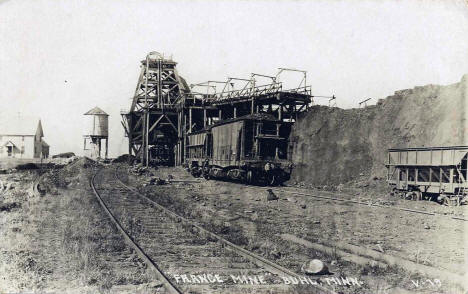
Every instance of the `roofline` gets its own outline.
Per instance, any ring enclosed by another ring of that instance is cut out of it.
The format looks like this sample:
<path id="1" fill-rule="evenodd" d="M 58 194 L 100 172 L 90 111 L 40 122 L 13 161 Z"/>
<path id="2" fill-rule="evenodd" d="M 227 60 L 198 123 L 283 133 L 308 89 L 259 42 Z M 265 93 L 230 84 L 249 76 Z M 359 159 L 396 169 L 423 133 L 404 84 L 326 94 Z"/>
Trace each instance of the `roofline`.
<path id="1" fill-rule="evenodd" d="M 102 116 L 108 116 L 110 115 L 106 113 L 96 114 L 85 113 L 82 115 L 87 115 Z"/>
<path id="2" fill-rule="evenodd" d="M 26 136 L 30 136 L 34 137 L 36 136 L 35 134 L 33 135 L 15 134 L 0 134 L 0 136 L 22 136 L 22 137 Z"/>
<path id="3" fill-rule="evenodd" d="M 441 150 L 468 150 L 468 146 L 461 145 L 459 146 L 448 146 L 442 147 L 444 146 L 438 147 L 420 147 L 400 148 L 396 148 L 388 149 L 388 152 L 403 151 L 422 151 Z"/>
<path id="4" fill-rule="evenodd" d="M 95 107 L 89 110 L 82 115 L 96 115 L 109 116 L 109 114 L 107 114 L 104 110 L 103 111 L 100 107 L 96 106 Z M 101 112 L 103 113 L 89 113 L 93 111 L 96 110 Z"/>

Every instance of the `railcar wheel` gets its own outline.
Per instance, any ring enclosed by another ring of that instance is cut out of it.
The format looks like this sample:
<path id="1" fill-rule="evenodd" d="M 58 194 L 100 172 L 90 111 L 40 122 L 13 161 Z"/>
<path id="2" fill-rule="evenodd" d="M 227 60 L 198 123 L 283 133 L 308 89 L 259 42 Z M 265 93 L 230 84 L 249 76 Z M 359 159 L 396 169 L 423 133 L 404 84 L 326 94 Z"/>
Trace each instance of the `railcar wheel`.
<path id="1" fill-rule="evenodd" d="M 449 197 L 444 197 L 443 200 L 443 205 L 448 206 L 450 206 L 450 201 Z"/>
<path id="2" fill-rule="evenodd" d="M 455 197 L 445 197 L 443 201 L 443 204 L 447 206 L 459 206 L 460 204 L 460 200 L 458 196 L 453 196 Z"/>

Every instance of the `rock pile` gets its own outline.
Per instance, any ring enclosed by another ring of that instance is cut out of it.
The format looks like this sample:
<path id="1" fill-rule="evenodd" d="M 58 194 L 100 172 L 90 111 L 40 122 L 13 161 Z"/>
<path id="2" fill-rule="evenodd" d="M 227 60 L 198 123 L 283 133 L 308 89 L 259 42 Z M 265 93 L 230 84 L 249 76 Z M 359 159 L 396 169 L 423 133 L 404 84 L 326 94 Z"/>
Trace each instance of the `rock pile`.
<path id="1" fill-rule="evenodd" d="M 429 85 L 401 91 L 396 91 L 395 94 L 379 101 L 377 105 L 356 109 L 344 109 L 321 106 L 314 106 L 301 116 L 292 128 L 291 141 L 293 145 L 293 160 L 295 167 L 292 173 L 292 181 L 305 182 L 317 185 L 334 185 L 350 181 L 360 177 L 370 179 L 375 177 L 383 179 L 386 175 L 387 148 L 393 148 L 439 146 L 468 145 L 468 126 L 466 120 L 468 93 L 468 75 L 464 75 L 461 82 L 446 86 Z"/>

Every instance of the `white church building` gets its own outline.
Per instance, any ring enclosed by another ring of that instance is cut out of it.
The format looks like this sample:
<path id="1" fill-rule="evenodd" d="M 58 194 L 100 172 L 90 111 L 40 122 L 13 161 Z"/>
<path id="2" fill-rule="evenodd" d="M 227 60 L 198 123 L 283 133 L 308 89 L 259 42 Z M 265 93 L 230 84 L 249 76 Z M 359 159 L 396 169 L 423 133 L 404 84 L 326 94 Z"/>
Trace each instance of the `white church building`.
<path id="1" fill-rule="evenodd" d="M 44 135 L 41 120 L 39 119 L 34 119 L 18 117 L 17 119 L 10 119 L 6 121 L 0 121 L 0 158 L 48 158 L 49 154 L 49 146 L 43 139 Z"/>

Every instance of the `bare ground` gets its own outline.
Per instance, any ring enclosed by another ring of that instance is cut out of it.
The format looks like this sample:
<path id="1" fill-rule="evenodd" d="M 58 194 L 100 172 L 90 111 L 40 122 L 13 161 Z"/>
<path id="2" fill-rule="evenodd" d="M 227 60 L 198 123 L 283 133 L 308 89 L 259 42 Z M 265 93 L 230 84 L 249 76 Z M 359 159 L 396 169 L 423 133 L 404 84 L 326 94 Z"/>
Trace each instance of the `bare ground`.
<path id="1" fill-rule="evenodd" d="M 231 239 L 284 265 L 288 265 L 288 261 L 300 257 L 306 260 L 314 257 L 318 257 L 330 264 L 333 270 L 347 276 L 358 276 L 366 282 L 365 293 L 398 293 L 404 290 L 431 293 L 462 293 L 461 289 L 448 281 L 443 281 L 440 287 L 427 284 L 422 287 L 414 284 L 421 279 L 438 279 L 438 277 L 425 277 L 407 272 L 399 268 L 390 268 L 383 270 L 369 266 L 358 266 L 341 260 L 336 256 L 331 256 L 281 240 L 280 235 L 286 233 L 292 234 L 316 243 L 326 244 L 333 248 L 334 244 L 346 243 L 376 250 L 422 264 L 462 275 L 466 274 L 465 267 L 466 222 L 453 220 L 444 216 L 444 212 L 448 215 L 463 215 L 465 208 L 447 208 L 431 202 L 416 202 L 398 199 L 382 194 L 362 189 L 351 195 L 350 199 L 365 199 L 366 192 L 375 201 L 429 211 L 436 211 L 442 215 L 437 217 L 348 203 L 314 199 L 306 196 L 289 193 L 278 193 L 279 201 L 266 201 L 266 188 L 252 187 L 226 182 L 200 180 L 200 183 L 174 183 L 170 185 L 148 186 L 141 190 L 150 194 L 156 200 L 215 229 L 228 227 L 233 229 Z M 176 179 L 194 180 L 186 171 L 176 168 L 160 168 L 153 173 L 164 179 L 169 173 Z M 141 186 L 144 182 L 144 177 L 130 176 L 132 183 Z M 313 194 L 330 196 L 329 192 L 309 189 Z M 354 289 L 344 289 L 344 293 L 356 293 Z M 334 197 L 339 197 L 340 193 L 336 193 Z"/>
<path id="2" fill-rule="evenodd" d="M 332 192 L 310 188 L 305 191 L 320 195 L 364 200 L 368 198 L 388 204 L 441 213 L 440 217 L 409 214 L 405 212 L 312 198 L 288 192 L 277 192 L 278 201 L 266 201 L 266 189 L 219 181 L 181 182 L 158 186 L 143 186 L 148 177 L 131 175 L 122 172 L 121 176 L 153 199 L 187 217 L 197 220 L 207 228 L 242 246 L 300 273 L 303 261 L 313 258 L 322 259 L 336 276 L 357 278 L 365 283 L 361 286 L 334 286 L 342 293 L 462 293 L 461 289 L 444 280 L 440 284 L 414 283 L 438 278 L 413 274 L 396 267 L 381 268 L 369 265 L 355 265 L 337 255 L 306 248 L 281 238 L 280 234 L 289 233 L 313 242 L 327 245 L 332 248 L 341 243 L 354 244 L 459 274 L 464 274 L 466 234 L 465 222 L 451 220 L 447 216 L 464 214 L 465 208 L 445 208 L 429 202 L 414 202 L 384 196 L 385 188 L 377 183 L 360 187 L 353 185 L 339 187 L 342 192 Z M 125 246 L 120 237 L 110 224 L 89 190 L 88 181 L 94 166 L 83 160 L 74 166 L 51 172 L 41 182 L 40 188 L 46 191 L 45 195 L 30 197 L 27 192 L 36 174 L 26 171 L 9 175 L 0 175 L 0 180 L 14 182 L 14 188 L 7 191 L 1 199 L 0 225 L 0 291 L 50 291 L 64 293 L 153 293 L 163 290 L 149 278 L 143 265 Z M 160 168 L 152 172 L 164 179 L 171 175 L 177 180 L 195 180 L 181 168 Z M 122 165 L 120 170 L 125 171 L 128 166 Z"/>

